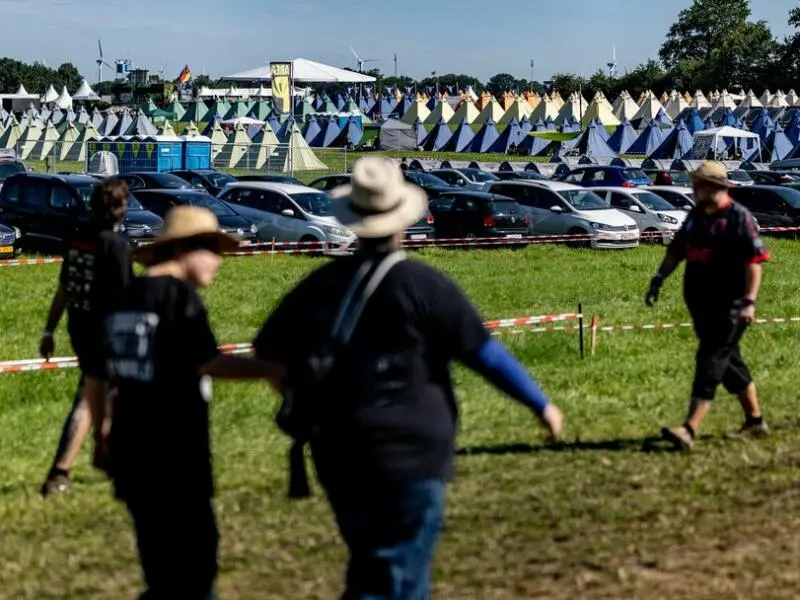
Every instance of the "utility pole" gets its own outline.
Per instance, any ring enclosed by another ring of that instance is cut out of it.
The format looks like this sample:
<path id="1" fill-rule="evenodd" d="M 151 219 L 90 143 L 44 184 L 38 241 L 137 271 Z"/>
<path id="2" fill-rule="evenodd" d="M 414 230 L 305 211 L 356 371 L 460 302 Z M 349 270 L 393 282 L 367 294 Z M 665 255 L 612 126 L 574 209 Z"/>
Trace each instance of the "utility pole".
<path id="1" fill-rule="evenodd" d="M 531 84 L 532 84 L 534 76 L 534 68 L 535 62 L 533 58 L 531 58 L 530 61 L 530 80 Z"/>
<path id="2" fill-rule="evenodd" d="M 397 78 L 398 74 L 398 60 L 397 53 L 395 53 L 394 56 L 394 77 Z"/>

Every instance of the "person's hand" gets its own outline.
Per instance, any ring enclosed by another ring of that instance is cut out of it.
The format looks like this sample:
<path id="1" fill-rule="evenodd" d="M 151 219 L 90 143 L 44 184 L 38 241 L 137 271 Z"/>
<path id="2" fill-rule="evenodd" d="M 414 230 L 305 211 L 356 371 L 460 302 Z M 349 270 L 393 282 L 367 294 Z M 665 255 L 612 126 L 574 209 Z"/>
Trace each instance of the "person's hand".
<path id="1" fill-rule="evenodd" d="M 552 441 L 557 441 L 561 436 L 563 432 L 563 415 L 560 409 L 553 403 L 549 403 L 546 407 L 544 411 L 539 417 L 542 424 L 549 432 Z"/>
<path id="2" fill-rule="evenodd" d="M 47 360 L 51 358 L 54 352 L 55 348 L 55 342 L 53 334 L 48 332 L 44 332 L 40 340 L 39 352 L 41 357 Z"/>
<path id="3" fill-rule="evenodd" d="M 739 314 L 739 321 L 744 324 L 749 325 L 753 324 L 755 320 L 755 304 L 751 303 L 748 305 L 746 305 L 741 308 Z"/>
<path id="4" fill-rule="evenodd" d="M 645 297 L 645 304 L 649 307 L 653 307 L 657 302 L 659 298 L 661 287 L 663 283 L 663 278 L 658 276 L 654 276 L 651 280 L 647 291 Z"/>

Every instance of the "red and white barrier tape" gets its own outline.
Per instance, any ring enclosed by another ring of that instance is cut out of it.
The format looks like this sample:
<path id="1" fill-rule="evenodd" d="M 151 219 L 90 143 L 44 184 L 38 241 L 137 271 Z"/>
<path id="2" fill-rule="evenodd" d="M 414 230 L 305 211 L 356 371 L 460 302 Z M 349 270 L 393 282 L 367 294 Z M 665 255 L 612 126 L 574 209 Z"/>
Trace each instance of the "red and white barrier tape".
<path id="1" fill-rule="evenodd" d="M 598 331 L 607 332 L 639 331 L 654 330 L 679 329 L 689 329 L 694 327 L 692 323 L 685 322 L 676 324 L 666 323 L 658 323 L 634 325 L 622 325 L 600 326 L 596 327 Z M 796 323 L 800 322 L 800 317 L 789 317 L 785 318 L 760 318 L 755 320 L 755 324 L 761 325 L 768 324 L 781 324 Z"/>

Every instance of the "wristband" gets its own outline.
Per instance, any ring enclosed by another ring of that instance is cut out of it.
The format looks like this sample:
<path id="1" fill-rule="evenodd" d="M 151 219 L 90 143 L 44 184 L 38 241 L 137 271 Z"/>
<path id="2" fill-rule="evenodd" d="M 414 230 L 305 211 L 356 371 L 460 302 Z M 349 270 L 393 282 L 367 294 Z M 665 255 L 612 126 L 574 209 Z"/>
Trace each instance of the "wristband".
<path id="1" fill-rule="evenodd" d="M 748 307 L 753 306 L 755 305 L 755 301 L 753 299 L 747 298 L 741 298 L 738 303 L 740 308 L 744 308 Z"/>

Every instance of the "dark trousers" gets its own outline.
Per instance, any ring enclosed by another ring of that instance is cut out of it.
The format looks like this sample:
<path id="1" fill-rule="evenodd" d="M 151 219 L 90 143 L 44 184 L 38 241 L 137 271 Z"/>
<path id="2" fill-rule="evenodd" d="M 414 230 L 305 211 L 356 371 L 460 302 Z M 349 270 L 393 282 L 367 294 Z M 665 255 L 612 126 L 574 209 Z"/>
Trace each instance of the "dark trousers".
<path id="1" fill-rule="evenodd" d="M 133 519 L 139 556 L 146 588 L 139 600 L 212 600 L 213 588 L 217 573 L 218 532 L 214 513 L 210 499 L 199 498 L 179 500 L 166 494 L 140 499 L 132 498 L 125 502 Z"/>
<path id="2" fill-rule="evenodd" d="M 695 318 L 694 327 L 700 343 L 696 356 L 696 369 L 692 392 L 693 397 L 704 400 L 713 400 L 720 382 L 729 393 L 737 395 L 743 392 L 752 382 L 752 376 L 741 355 L 739 344 L 747 326 L 723 315 L 722 317 L 700 316 Z"/>
<path id="3" fill-rule="evenodd" d="M 357 489 L 346 486 L 329 486 L 327 491 L 339 528 L 350 554 L 346 580 L 346 590 L 341 600 L 427 600 L 429 596 L 431 560 L 440 529 L 444 506 L 445 482 L 439 479 L 430 479 L 397 486 L 376 488 L 366 485 Z"/>

